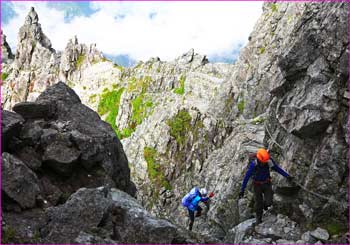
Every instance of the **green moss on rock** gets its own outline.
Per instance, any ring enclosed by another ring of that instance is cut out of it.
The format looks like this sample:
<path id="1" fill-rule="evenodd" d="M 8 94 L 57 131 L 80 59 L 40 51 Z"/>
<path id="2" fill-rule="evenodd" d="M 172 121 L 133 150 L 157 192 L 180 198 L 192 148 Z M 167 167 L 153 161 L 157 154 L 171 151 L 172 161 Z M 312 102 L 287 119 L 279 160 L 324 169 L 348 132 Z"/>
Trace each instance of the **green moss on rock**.
<path id="1" fill-rule="evenodd" d="M 328 231 L 331 236 L 339 234 L 344 233 L 347 231 L 347 228 L 345 224 L 341 224 L 341 223 L 334 221 L 333 221 L 329 222 L 329 223 L 325 225 L 325 229 Z"/>
<path id="2" fill-rule="evenodd" d="M 184 87 L 184 83 L 185 83 L 186 76 L 182 75 L 181 76 L 179 80 L 180 86 L 181 87 L 177 88 L 174 89 L 174 93 L 181 95 L 183 95 L 185 91 Z"/>
<path id="3" fill-rule="evenodd" d="M 278 7 L 276 3 L 272 3 L 274 4 L 271 4 L 271 8 L 272 12 L 274 12 L 278 11 Z"/>
<path id="4" fill-rule="evenodd" d="M 172 187 L 165 177 L 165 176 L 162 169 L 160 164 L 158 162 L 157 158 L 159 158 L 159 155 L 157 151 L 153 148 L 149 147 L 145 147 L 144 150 L 144 157 L 147 163 L 147 170 L 149 179 L 154 183 L 158 194 L 161 187 L 163 187 L 168 190 L 172 190 Z"/>
<path id="5" fill-rule="evenodd" d="M 139 80 L 134 77 L 129 80 L 127 91 L 131 93 L 132 92 L 138 92 L 138 95 L 131 101 L 132 111 L 131 119 L 128 123 L 128 127 L 123 129 L 123 130 L 118 132 L 121 139 L 128 137 L 135 131 L 136 127 L 142 123 L 144 119 L 151 115 L 153 111 L 154 105 L 151 98 L 149 98 L 145 95 L 149 86 L 152 81 L 152 77 L 146 76 Z"/>
<path id="6" fill-rule="evenodd" d="M 8 74 L 4 72 L 2 72 L 1 75 L 1 79 L 2 81 L 6 80 L 6 79 L 8 76 Z"/>
<path id="7" fill-rule="evenodd" d="M 186 109 L 182 109 L 171 119 L 167 120 L 167 124 L 170 128 L 170 135 L 175 138 L 177 142 L 180 146 L 184 144 L 186 140 L 186 137 L 188 132 L 191 128 L 191 121 L 192 119 L 189 113 Z"/>
<path id="8" fill-rule="evenodd" d="M 261 54 L 265 53 L 265 47 L 261 47 L 260 49 L 259 47 L 259 53 Z"/>
<path id="9" fill-rule="evenodd" d="M 105 121 L 109 123 L 115 131 L 120 138 L 120 133 L 115 123 L 116 118 L 118 114 L 119 109 L 119 105 L 121 96 L 124 91 L 124 88 L 121 88 L 117 90 L 107 91 L 103 92 L 101 96 L 100 95 L 100 99 L 97 111 L 100 115 L 105 115 L 107 112 L 108 114 L 105 120 Z"/>
<path id="10" fill-rule="evenodd" d="M 3 229 L 2 238 L 2 244 L 11 244 L 15 243 L 16 234 L 16 230 L 14 228 L 10 227 L 7 227 Z"/>
<path id="11" fill-rule="evenodd" d="M 240 113 L 242 114 L 244 110 L 245 104 L 245 102 L 243 98 L 242 98 L 237 105 L 237 107 Z"/>

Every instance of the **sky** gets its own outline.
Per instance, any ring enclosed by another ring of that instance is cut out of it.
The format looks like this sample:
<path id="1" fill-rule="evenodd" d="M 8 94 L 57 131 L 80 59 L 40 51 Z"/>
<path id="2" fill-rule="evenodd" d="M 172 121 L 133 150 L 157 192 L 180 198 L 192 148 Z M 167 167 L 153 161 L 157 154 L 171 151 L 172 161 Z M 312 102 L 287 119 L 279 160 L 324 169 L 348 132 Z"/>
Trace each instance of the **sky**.
<path id="1" fill-rule="evenodd" d="M 34 6 L 43 30 L 50 40 L 54 49 L 59 50 L 64 50 L 68 40 L 76 35 L 80 43 L 96 43 L 99 50 L 109 57 L 123 57 L 127 60 L 141 60 L 145 61 L 152 57 L 158 57 L 162 60 L 168 61 L 180 56 L 192 48 L 198 53 L 207 55 L 211 62 L 233 62 L 237 57 L 241 48 L 247 43 L 249 35 L 252 31 L 255 23 L 262 12 L 262 2 L 155 2 L 59 2 L 1 2 L 1 27 L 12 49 L 16 49 L 18 29 L 22 26 L 31 6 Z"/>

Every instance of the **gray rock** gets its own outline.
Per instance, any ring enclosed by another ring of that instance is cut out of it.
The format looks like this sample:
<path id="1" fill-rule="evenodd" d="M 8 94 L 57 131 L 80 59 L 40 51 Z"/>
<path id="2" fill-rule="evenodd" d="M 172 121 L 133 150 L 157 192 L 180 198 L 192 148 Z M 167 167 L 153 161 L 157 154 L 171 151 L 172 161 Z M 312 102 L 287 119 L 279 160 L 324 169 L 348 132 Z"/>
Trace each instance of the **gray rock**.
<path id="1" fill-rule="evenodd" d="M 14 111 L 19 114 L 24 118 L 26 119 L 37 118 L 46 118 L 52 116 L 54 113 L 55 108 L 52 105 L 43 103 L 27 102 L 20 102 L 13 107 L 13 111 Z"/>
<path id="2" fill-rule="evenodd" d="M 35 102 L 38 103 L 52 103 L 59 102 L 66 106 L 71 106 L 75 104 L 80 103 L 81 101 L 77 94 L 70 88 L 65 84 L 61 82 L 58 82 L 58 83 L 52 86 L 47 89 L 42 93 L 40 95 L 36 100 Z M 59 114 L 59 111 L 55 112 Z M 62 111 L 62 108 L 58 108 L 61 109 Z"/>
<path id="3" fill-rule="evenodd" d="M 247 240 L 247 236 L 251 235 L 253 231 L 253 224 L 255 223 L 255 219 L 249 219 L 245 221 L 234 227 L 233 229 L 229 231 L 228 235 L 226 235 L 225 239 L 225 243 L 242 243 L 246 238 Z"/>
<path id="4" fill-rule="evenodd" d="M 278 244 L 295 244 L 296 242 L 292 240 L 290 240 L 280 239 L 275 242 Z"/>
<path id="5" fill-rule="evenodd" d="M 81 244 L 114 244 L 117 243 L 113 240 L 109 239 L 105 239 L 95 235 L 89 234 L 83 231 L 79 233 L 78 237 L 74 239 L 74 243 Z"/>
<path id="6" fill-rule="evenodd" d="M 41 238 L 41 228 L 45 226 L 46 222 L 46 218 L 45 213 L 42 209 L 38 208 L 33 208 L 35 209 L 22 210 L 22 212 L 2 212 L 3 220 L 6 220 L 6 224 L 2 226 L 2 243 L 9 243 L 18 244 L 22 242 L 30 244 L 40 244 L 44 243 Z"/>
<path id="7" fill-rule="evenodd" d="M 41 188 L 43 198 L 44 198 L 42 206 L 46 207 L 51 206 L 56 206 L 59 202 L 61 200 L 64 198 L 69 198 L 67 197 L 62 197 L 63 193 L 57 186 L 53 184 L 51 180 L 46 176 L 42 176 L 44 177 L 40 178 L 40 190 Z M 67 200 L 62 200 L 65 201 Z"/>
<path id="8" fill-rule="evenodd" d="M 2 50 L 1 48 L 2 54 L 1 53 L 2 63 L 12 63 L 13 59 L 14 59 L 14 55 L 13 55 L 10 47 L 6 40 L 6 35 L 3 34 L 2 29 L 1 32 L 1 44 Z"/>
<path id="9" fill-rule="evenodd" d="M 255 228 L 256 233 L 263 236 L 264 237 L 270 237 L 274 239 L 278 239 L 291 240 L 295 241 L 299 239 L 301 235 L 300 229 L 295 222 L 291 221 L 288 217 L 279 214 L 276 216 L 272 215 L 263 220 L 263 223 L 262 223 Z"/>
<path id="10" fill-rule="evenodd" d="M 34 171 L 39 170 L 42 164 L 41 160 L 41 156 L 37 153 L 33 147 L 23 147 L 18 151 L 16 152 L 16 156 L 26 164 L 30 169 Z"/>
<path id="11" fill-rule="evenodd" d="M 113 206 L 119 208 L 123 213 L 123 219 L 119 220 L 117 225 L 120 232 L 121 239 L 121 243 L 172 243 L 175 239 L 177 235 L 177 231 L 176 226 L 165 220 L 161 220 L 151 216 L 148 212 L 146 212 L 142 206 L 138 204 L 136 200 L 127 194 L 118 190 L 114 189 L 111 193 L 113 201 Z"/>
<path id="12" fill-rule="evenodd" d="M 74 242 L 82 243 L 107 242 L 116 243 L 110 239 L 112 232 L 112 210 L 118 210 L 117 218 L 114 222 L 119 235 L 118 243 L 171 243 L 179 239 L 179 235 L 176 226 L 167 221 L 153 217 L 132 197 L 128 194 L 115 189 L 110 192 L 106 187 L 89 189 L 85 188 L 80 189 L 69 198 L 65 204 L 55 207 L 51 207 L 46 210 L 48 218 L 48 222 L 43 230 L 43 234 L 48 234 L 43 237 L 45 242 L 52 241 L 69 243 Z"/>
<path id="13" fill-rule="evenodd" d="M 45 100 L 45 103 L 58 105 L 54 117 L 58 119 L 49 123 L 52 125 L 51 130 L 46 130 L 41 138 L 41 143 L 45 145 L 51 140 L 55 141 L 47 146 L 43 158 L 47 163 L 57 171 L 65 174 L 69 174 L 72 168 L 72 164 L 78 161 L 88 170 L 97 165 L 102 167 L 107 174 L 113 181 L 116 187 L 129 193 L 134 196 L 136 190 L 134 185 L 130 180 L 130 171 L 128 167 L 128 160 L 125 155 L 123 148 L 110 125 L 102 121 L 96 112 L 81 103 L 79 98 L 73 90 L 63 83 L 59 82 L 48 89 L 40 95 L 36 101 L 39 103 Z M 68 151 L 64 157 L 59 150 Z M 64 137 L 63 141 L 58 139 Z"/>
<path id="14" fill-rule="evenodd" d="M 317 241 L 312 235 L 311 237 L 310 231 L 306 231 L 308 232 L 303 233 L 301 237 L 301 239 L 307 243 L 315 243 Z"/>
<path id="15" fill-rule="evenodd" d="M 38 144 L 40 139 L 43 132 L 43 130 L 42 123 L 39 121 L 35 121 L 37 122 L 26 122 L 23 127 L 20 134 L 19 138 L 27 145 L 36 146 L 34 145 Z"/>
<path id="16" fill-rule="evenodd" d="M 14 138 L 12 137 L 18 137 L 19 135 L 24 122 L 24 119 L 20 115 L 13 112 L 8 111 L 4 110 L 3 112 L 2 110 L 2 120 L 1 124 L 2 128 L 2 145 L 3 151 L 7 151 L 8 148 L 11 140 Z"/>
<path id="17" fill-rule="evenodd" d="M 102 188 L 98 189 L 90 189 L 82 188 L 72 195 L 65 204 L 55 207 L 51 207 L 46 210 L 49 220 L 48 224 L 45 228 L 48 235 L 44 239 L 48 241 L 54 241 L 58 243 L 72 243 L 75 238 L 79 236 L 80 232 L 87 232 L 93 228 L 97 228 L 109 211 L 109 209 L 112 204 L 112 199 L 108 195 L 106 196 Z"/>
<path id="18" fill-rule="evenodd" d="M 36 203 L 36 198 L 40 193 L 39 182 L 37 177 L 22 161 L 8 153 L 4 152 L 2 155 L 3 162 L 2 167 L 3 174 L 2 183 L 2 188 L 6 195 L 18 203 L 23 209 L 35 207 Z"/>
<path id="19" fill-rule="evenodd" d="M 62 142 L 53 142 L 52 144 L 48 145 L 45 151 L 42 159 L 45 166 L 48 166 L 56 172 L 56 173 L 61 174 L 65 176 L 71 176 L 74 165 L 78 160 L 80 155 L 80 151 Z"/>
<path id="20" fill-rule="evenodd" d="M 310 235 L 318 240 L 327 241 L 329 238 L 330 237 L 328 232 L 326 232 L 328 231 L 319 227 L 313 231 L 310 232 Z"/>

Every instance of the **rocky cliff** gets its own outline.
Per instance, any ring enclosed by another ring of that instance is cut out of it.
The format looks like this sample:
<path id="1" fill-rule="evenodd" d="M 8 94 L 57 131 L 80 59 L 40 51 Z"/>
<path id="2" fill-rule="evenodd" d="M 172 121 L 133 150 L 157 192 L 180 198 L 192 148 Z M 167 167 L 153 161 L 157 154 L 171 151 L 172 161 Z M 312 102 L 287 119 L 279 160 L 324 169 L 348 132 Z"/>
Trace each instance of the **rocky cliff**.
<path id="1" fill-rule="evenodd" d="M 297 221 L 304 231 L 318 225 L 337 233 L 347 231 L 348 204 L 347 188 L 348 166 L 348 134 L 346 129 L 348 114 L 348 92 L 347 85 L 348 73 L 347 8 L 345 3 L 313 4 L 270 3 L 264 5 L 264 11 L 250 37 L 250 42 L 242 51 L 236 64 L 218 72 L 207 71 L 216 65 L 206 64 L 192 68 L 185 74 L 183 95 L 161 96 L 162 100 L 151 115 L 138 126 L 133 134 L 122 141 L 131 164 L 135 182 L 138 186 L 138 194 L 148 208 L 158 215 L 167 217 L 182 225 L 186 225 L 186 212 L 179 204 L 181 199 L 192 186 L 204 186 L 218 193 L 212 201 L 212 207 L 206 219 L 199 219 L 194 229 L 223 239 L 232 226 L 252 215 L 253 198 L 250 194 L 244 203 L 237 203 L 237 196 L 246 167 L 248 153 L 264 145 L 272 150 L 272 154 L 282 167 L 295 177 L 299 185 L 287 183 L 280 175 L 273 176 L 276 186 L 275 209 Z M 121 96 L 121 113 L 116 123 L 121 124 L 128 113 L 124 103 L 125 93 Z M 151 64 L 157 67 L 157 61 Z"/>
<path id="2" fill-rule="evenodd" d="M 123 68 L 109 61 L 92 45 L 79 44 L 77 38 L 70 40 L 60 58 L 52 52 L 55 62 L 54 84 L 60 79 L 73 88 L 85 103 L 111 125 L 121 142 L 128 160 L 132 179 L 137 189 L 137 197 L 141 204 L 156 216 L 165 218 L 182 227 L 187 226 L 187 212 L 180 204 L 181 198 L 194 186 L 203 186 L 216 194 L 211 203 L 210 211 L 195 220 L 194 232 L 230 243 L 292 243 L 341 242 L 348 227 L 348 197 L 347 192 L 349 135 L 347 130 L 349 90 L 347 86 L 348 74 L 348 7 L 346 3 L 264 3 L 262 14 L 235 64 L 210 64 L 206 57 L 191 50 L 171 62 L 165 62 L 155 57 L 130 68 Z M 252 229 L 254 199 L 249 188 L 245 199 L 237 200 L 239 189 L 248 161 L 248 154 L 263 146 L 268 147 L 276 161 L 294 177 L 297 183 L 290 183 L 277 174 L 273 174 L 274 190 L 274 213 L 265 215 L 266 221 L 257 229 Z M 11 72 L 5 83 L 9 92 L 2 101 L 7 109 L 17 94 L 15 86 L 22 87 L 19 73 Z M 40 102 L 35 105 L 38 111 L 50 111 L 46 102 Z M 33 96 L 21 97 L 19 101 L 33 100 L 35 93 L 27 90 Z M 40 27 L 31 11 L 28 16 L 33 19 L 32 24 Z M 14 64 L 21 56 L 16 53 Z M 26 102 L 17 108 L 27 107 Z"/>
<path id="3" fill-rule="evenodd" d="M 121 144 L 110 125 L 102 121 L 96 113 L 81 103 L 75 92 L 60 81 L 46 90 L 33 102 L 22 102 L 15 105 L 13 109 L 16 112 L 3 111 L 2 130 L 2 173 L 2 243 L 154 243 L 216 242 L 215 239 L 192 236 L 168 221 L 154 217 L 141 206 L 134 197 L 136 189 L 130 178 L 128 162 Z"/>

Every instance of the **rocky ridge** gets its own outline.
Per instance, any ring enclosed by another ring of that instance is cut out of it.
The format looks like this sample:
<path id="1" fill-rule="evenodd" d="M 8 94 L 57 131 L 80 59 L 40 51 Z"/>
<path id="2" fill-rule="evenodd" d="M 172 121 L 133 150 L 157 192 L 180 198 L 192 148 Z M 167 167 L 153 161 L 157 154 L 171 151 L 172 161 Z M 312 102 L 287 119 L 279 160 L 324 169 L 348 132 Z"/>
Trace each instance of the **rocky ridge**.
<path id="1" fill-rule="evenodd" d="M 285 181 L 282 177 L 273 175 L 276 190 L 274 207 L 282 220 L 285 215 L 298 224 L 299 235 L 320 226 L 327 229 L 335 240 L 347 230 L 348 200 L 346 185 L 348 156 L 347 107 L 349 92 L 346 85 L 348 74 L 347 7 L 346 3 L 264 3 L 263 14 L 257 23 L 246 47 L 242 49 L 239 59 L 234 65 L 208 63 L 205 56 L 197 54 L 192 50 L 171 62 L 164 62 L 157 58 L 152 58 L 146 62 L 139 62 L 134 68 L 122 68 L 105 59 L 93 48 L 78 44 L 76 38 L 69 42 L 59 68 L 61 78 L 77 92 L 84 102 L 99 113 L 103 119 L 110 123 L 123 144 L 130 165 L 132 178 L 138 189 L 137 195 L 143 206 L 158 216 L 165 217 L 182 226 L 186 226 L 186 212 L 179 204 L 182 197 L 194 185 L 203 186 L 215 191 L 216 195 L 211 204 L 211 210 L 203 217 L 196 219 L 194 231 L 226 241 L 232 241 L 232 229 L 241 222 L 253 216 L 253 198 L 249 190 L 243 202 L 237 202 L 238 191 L 246 166 L 248 154 L 265 145 L 271 149 L 276 160 L 297 179 L 301 186 L 326 198 L 321 198 Z M 291 238 L 281 235 L 265 237 L 250 232 L 241 242 L 253 242 L 273 243 L 280 239 L 291 241 L 306 240 L 299 236 Z M 268 220 L 273 220 L 275 216 L 268 216 Z"/>

